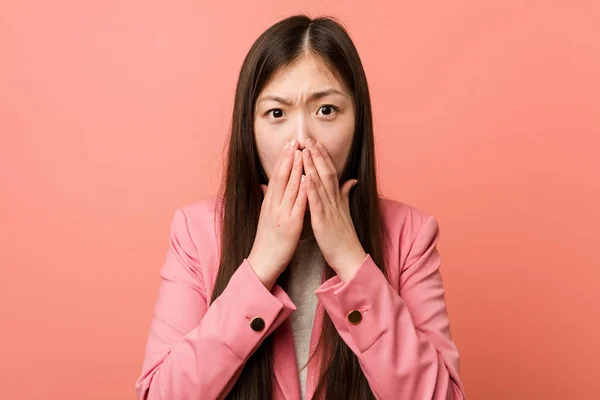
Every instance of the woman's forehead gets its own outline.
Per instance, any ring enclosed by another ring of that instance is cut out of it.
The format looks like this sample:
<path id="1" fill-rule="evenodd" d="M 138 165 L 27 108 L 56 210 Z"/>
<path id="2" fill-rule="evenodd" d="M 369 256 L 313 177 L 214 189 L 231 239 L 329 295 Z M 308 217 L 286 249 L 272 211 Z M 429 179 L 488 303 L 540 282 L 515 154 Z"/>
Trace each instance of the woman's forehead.
<path id="1" fill-rule="evenodd" d="M 273 92 L 278 95 L 290 95 L 294 96 L 300 93 L 310 93 L 334 88 L 343 93 L 347 93 L 344 86 L 332 72 L 327 64 L 319 57 L 303 57 L 303 58 L 288 66 L 282 68 L 276 72 L 264 88 L 262 93 Z"/>

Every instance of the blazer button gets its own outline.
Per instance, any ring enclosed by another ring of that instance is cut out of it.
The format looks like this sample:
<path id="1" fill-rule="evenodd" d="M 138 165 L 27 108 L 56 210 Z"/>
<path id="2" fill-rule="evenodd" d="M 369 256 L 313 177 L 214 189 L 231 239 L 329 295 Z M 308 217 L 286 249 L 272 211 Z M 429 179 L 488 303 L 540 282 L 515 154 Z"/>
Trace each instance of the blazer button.
<path id="1" fill-rule="evenodd" d="M 361 312 L 357 310 L 352 310 L 347 316 L 348 320 L 351 324 L 355 324 L 355 325 L 361 322 L 362 318 L 362 316 Z"/>
<path id="2" fill-rule="evenodd" d="M 264 320 L 260 317 L 257 316 L 257 317 L 252 318 L 250 322 L 250 326 L 253 330 L 258 332 L 263 330 L 265 326 L 265 324 Z"/>

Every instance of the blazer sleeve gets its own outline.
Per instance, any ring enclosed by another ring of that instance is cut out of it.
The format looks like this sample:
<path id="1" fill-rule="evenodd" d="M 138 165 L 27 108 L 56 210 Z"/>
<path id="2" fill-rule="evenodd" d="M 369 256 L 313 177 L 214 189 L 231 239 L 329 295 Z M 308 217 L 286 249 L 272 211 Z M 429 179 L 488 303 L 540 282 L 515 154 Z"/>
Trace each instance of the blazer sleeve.
<path id="1" fill-rule="evenodd" d="M 439 239 L 438 223 L 433 216 L 428 216 L 414 239 L 400 277 L 400 294 L 393 288 L 368 254 L 350 280 L 344 283 L 338 276 L 327 279 L 315 292 L 334 324 L 341 337 L 357 356 L 362 369 L 376 398 L 382 400 L 465 399 L 464 389 L 459 374 L 459 361 L 458 352 L 451 336 L 440 270 L 440 256 L 436 246 Z M 347 316 L 352 310 L 358 310 L 363 318 L 357 324 L 350 323 Z"/>
<path id="2" fill-rule="evenodd" d="M 191 239 L 184 209 L 180 208 L 176 211 L 171 223 L 169 247 L 160 273 L 161 281 L 150 327 L 141 374 L 135 384 L 138 399 L 155 400 L 215 399 L 224 397 L 231 389 L 238 377 L 245 362 L 267 336 L 273 332 L 296 308 L 284 290 L 276 283 L 270 292 L 261 282 L 245 258 L 233 275 L 223 293 L 208 307 L 208 296 L 199 263 L 198 251 Z M 262 331 L 254 331 L 250 326 L 250 320 L 257 315 L 265 321 Z"/>

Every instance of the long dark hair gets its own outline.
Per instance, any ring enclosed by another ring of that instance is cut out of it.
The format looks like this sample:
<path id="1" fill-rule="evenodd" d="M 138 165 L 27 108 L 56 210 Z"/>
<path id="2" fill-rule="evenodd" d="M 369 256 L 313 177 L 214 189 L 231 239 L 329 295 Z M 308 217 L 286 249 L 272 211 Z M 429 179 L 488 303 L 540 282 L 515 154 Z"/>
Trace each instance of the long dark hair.
<path id="1" fill-rule="evenodd" d="M 354 178 L 359 180 L 350 197 L 350 211 L 361 245 L 386 275 L 382 247 L 386 234 L 381 220 L 375 166 L 371 104 L 365 72 L 356 49 L 346 29 L 335 18 L 323 17 L 312 19 L 305 15 L 296 15 L 280 21 L 266 30 L 253 44 L 242 65 L 236 89 L 231 130 L 224 173 L 216 217 L 222 220 L 220 263 L 211 302 L 215 301 L 226 287 L 231 277 L 250 252 L 256 235 L 263 195 L 259 185 L 268 182 L 258 156 L 254 135 L 254 111 L 257 97 L 276 71 L 291 64 L 307 53 L 320 57 L 352 94 L 355 113 L 355 130 L 349 157 L 340 177 L 341 182 Z M 366 400 L 374 397 L 356 356 L 341 338 L 328 315 L 324 313 L 323 326 L 317 346 L 322 352 L 320 374 L 314 399 L 341 400 Z M 226 399 L 245 400 L 271 399 L 273 376 L 272 337 L 268 336 L 246 362 L 240 375 Z M 284 270 L 277 282 L 285 289 L 287 285 L 287 275 Z M 326 266 L 326 279 L 336 275 L 332 268 Z"/>

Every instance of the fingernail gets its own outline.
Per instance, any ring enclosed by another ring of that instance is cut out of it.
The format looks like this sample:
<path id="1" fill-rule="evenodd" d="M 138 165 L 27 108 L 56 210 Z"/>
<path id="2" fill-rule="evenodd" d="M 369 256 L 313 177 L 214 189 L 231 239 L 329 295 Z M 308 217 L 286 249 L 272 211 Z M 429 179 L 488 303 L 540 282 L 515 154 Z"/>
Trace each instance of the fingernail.
<path id="1" fill-rule="evenodd" d="M 306 146 L 311 147 L 312 147 L 314 143 L 313 143 L 312 139 L 308 138 L 307 140 L 306 138 Z"/>
<path id="2" fill-rule="evenodd" d="M 293 138 L 290 143 L 291 148 L 292 147 L 296 147 L 295 146 L 297 142 L 298 141 L 294 138 Z"/>
<path id="3" fill-rule="evenodd" d="M 355 185 L 359 182 L 357 180 L 353 182 L 355 183 L 352 184 L 352 187 L 357 186 Z"/>
<path id="4" fill-rule="evenodd" d="M 320 141 L 317 141 L 315 144 L 315 146 L 316 148 L 319 153 L 320 154 L 324 156 L 326 155 L 326 151 L 323 145 Z"/>
<path id="5" fill-rule="evenodd" d="M 283 152 L 285 153 L 289 146 L 289 141 L 288 144 L 287 142 L 282 150 L 282 152 Z"/>
<path id="6" fill-rule="evenodd" d="M 300 156 L 300 150 L 296 150 L 295 153 L 294 158 L 296 161 L 299 160 Z"/>

